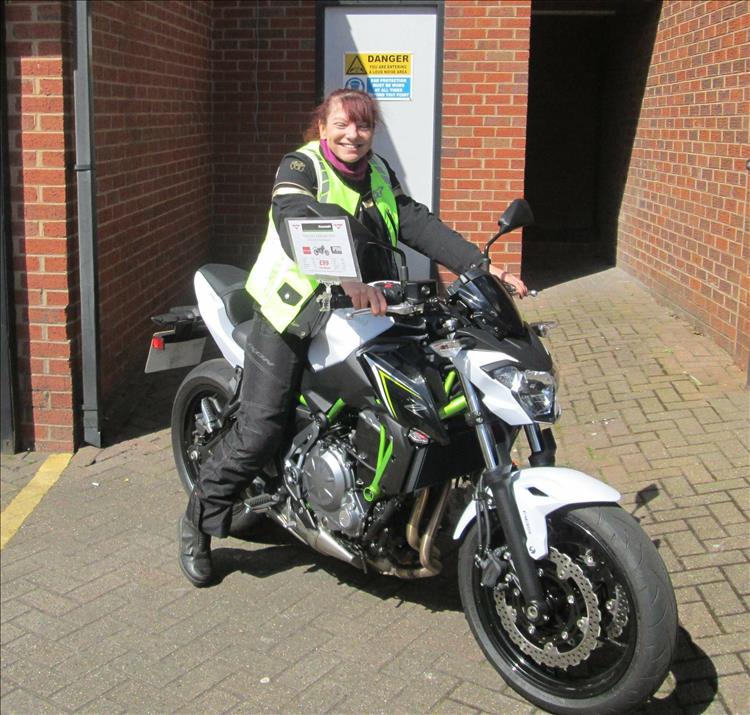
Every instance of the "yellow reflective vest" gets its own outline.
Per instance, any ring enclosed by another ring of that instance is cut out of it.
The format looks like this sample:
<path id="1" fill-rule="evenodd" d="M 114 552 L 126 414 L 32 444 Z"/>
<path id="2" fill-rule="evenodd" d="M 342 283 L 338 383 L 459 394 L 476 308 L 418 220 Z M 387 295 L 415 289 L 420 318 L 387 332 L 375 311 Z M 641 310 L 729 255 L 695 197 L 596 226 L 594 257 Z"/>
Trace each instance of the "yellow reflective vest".
<path id="1" fill-rule="evenodd" d="M 291 260 L 282 247 L 279 236 L 269 210 L 268 229 L 258 257 L 250 272 L 245 288 L 258 304 L 263 315 L 278 332 L 282 333 L 298 314 L 319 285 L 316 279 L 301 272 L 295 262 Z M 323 157 L 318 141 L 312 141 L 296 151 L 312 158 L 317 180 L 317 202 L 337 204 L 350 215 L 355 216 L 362 196 L 346 185 Z M 370 160 L 370 184 L 372 199 L 385 224 L 392 246 L 396 245 L 398 239 L 399 221 L 394 192 L 390 182 L 390 175 L 384 162 L 374 153 Z"/>

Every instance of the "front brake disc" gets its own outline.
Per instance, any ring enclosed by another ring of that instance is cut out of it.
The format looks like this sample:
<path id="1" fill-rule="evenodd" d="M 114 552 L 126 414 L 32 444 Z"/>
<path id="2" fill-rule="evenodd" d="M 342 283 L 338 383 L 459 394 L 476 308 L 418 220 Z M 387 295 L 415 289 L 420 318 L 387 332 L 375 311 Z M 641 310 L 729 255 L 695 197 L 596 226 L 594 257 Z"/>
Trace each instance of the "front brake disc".
<path id="1" fill-rule="evenodd" d="M 598 600 L 591 582 L 585 575 L 581 567 L 565 554 L 552 547 L 549 551 L 549 559 L 555 566 L 556 577 L 561 582 L 567 581 L 572 582 L 579 596 L 577 606 L 585 605 L 585 614 L 578 618 L 576 623 L 580 638 L 574 647 L 562 651 L 554 642 L 546 642 L 542 647 L 528 638 L 518 625 L 518 610 L 506 600 L 506 589 L 495 588 L 495 598 L 496 608 L 502 625 L 515 645 L 539 665 L 566 669 L 577 665 L 588 658 L 596 647 L 600 633 L 601 616 Z M 567 642 L 561 638 L 561 642 Z"/>

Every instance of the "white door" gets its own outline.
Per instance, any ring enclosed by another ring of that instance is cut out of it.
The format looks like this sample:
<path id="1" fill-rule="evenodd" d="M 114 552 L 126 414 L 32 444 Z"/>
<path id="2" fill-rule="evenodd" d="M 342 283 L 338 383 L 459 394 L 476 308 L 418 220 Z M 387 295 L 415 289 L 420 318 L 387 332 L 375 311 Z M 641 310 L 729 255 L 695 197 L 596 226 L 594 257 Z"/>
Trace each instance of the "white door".
<path id="1" fill-rule="evenodd" d="M 435 137 L 435 112 L 437 53 L 437 7 L 367 6 L 326 6 L 324 17 L 324 93 L 346 86 L 366 89 L 378 99 L 383 121 L 374 141 L 374 150 L 386 158 L 401 181 L 404 192 L 433 210 L 433 190 L 436 174 L 434 163 Z M 405 250 L 411 279 L 430 278 L 430 260 L 402 245 Z"/>

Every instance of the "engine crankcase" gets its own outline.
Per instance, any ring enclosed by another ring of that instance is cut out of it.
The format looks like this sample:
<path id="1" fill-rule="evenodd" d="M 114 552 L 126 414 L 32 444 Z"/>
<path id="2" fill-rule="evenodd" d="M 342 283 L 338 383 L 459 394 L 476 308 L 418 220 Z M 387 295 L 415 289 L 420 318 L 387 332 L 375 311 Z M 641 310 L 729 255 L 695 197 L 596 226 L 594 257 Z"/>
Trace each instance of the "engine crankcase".
<path id="1" fill-rule="evenodd" d="M 367 507 L 361 496 L 355 489 L 355 474 L 343 449 L 334 443 L 319 442 L 311 448 L 302 468 L 302 482 L 307 501 L 324 527 L 332 531 L 340 531 L 350 537 L 358 537 L 361 533 L 367 511 Z"/>

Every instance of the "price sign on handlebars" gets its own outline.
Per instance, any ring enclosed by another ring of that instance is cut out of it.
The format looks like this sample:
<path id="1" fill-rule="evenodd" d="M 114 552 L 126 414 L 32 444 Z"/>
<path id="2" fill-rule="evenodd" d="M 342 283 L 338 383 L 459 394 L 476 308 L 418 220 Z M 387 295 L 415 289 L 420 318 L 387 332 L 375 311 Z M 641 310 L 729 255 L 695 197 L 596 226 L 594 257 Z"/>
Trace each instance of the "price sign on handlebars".
<path id="1" fill-rule="evenodd" d="M 302 272 L 325 283 L 338 283 L 342 280 L 351 279 L 361 280 L 361 275 L 354 247 L 351 231 L 347 217 L 333 218 L 301 218 L 285 219 L 287 229 L 295 261 Z"/>

